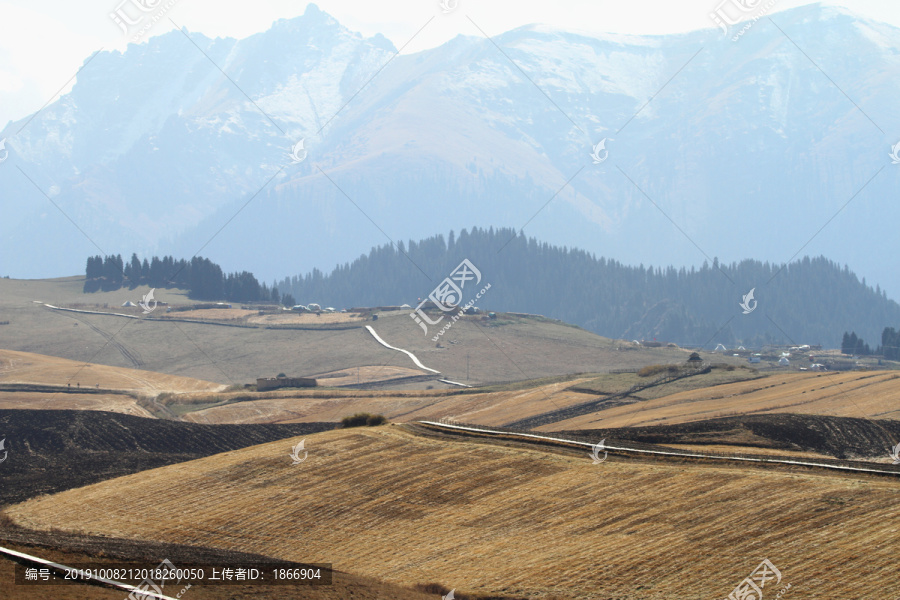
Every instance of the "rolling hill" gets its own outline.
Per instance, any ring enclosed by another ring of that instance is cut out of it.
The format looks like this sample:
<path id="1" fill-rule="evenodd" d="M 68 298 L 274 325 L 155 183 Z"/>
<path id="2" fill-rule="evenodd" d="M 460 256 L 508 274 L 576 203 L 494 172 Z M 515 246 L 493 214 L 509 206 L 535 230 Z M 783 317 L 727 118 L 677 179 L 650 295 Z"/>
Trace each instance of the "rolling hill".
<path id="1" fill-rule="evenodd" d="M 900 375 L 894 371 L 871 371 L 873 372 L 776 373 L 764 378 L 725 384 L 686 391 L 597 411 L 538 427 L 544 431 L 581 429 L 601 427 L 610 428 L 684 423 L 727 416 L 788 413 L 870 419 L 887 419 L 900 420 L 900 387 L 897 380 Z"/>
<path id="2" fill-rule="evenodd" d="M 291 440 L 265 444 L 28 501 L 5 511 L 16 524 L 41 530 L 57 527 L 91 534 L 255 552 L 278 558 L 329 561 L 358 573 L 406 586 L 433 581 L 467 592 L 539 597 L 552 594 L 573 599 L 610 597 L 626 599 L 724 597 L 765 558 L 775 564 L 795 595 L 805 598 L 858 597 L 858 590 L 869 589 L 890 597 L 900 591 L 892 560 L 898 517 L 896 512 L 897 482 L 819 473 L 611 459 L 597 466 L 581 453 L 419 436 L 397 425 L 376 428 L 326 432 L 307 437 L 308 461 L 294 466 L 284 454 Z"/>
<path id="3" fill-rule="evenodd" d="M 465 316 L 435 345 L 411 320 L 407 310 L 378 311 L 378 322 L 340 323 L 315 329 L 268 328 L 264 322 L 236 328 L 216 321 L 205 323 L 137 319 L 53 310 L 37 302 L 102 310 L 103 303 L 119 307 L 125 300 L 140 300 L 143 289 L 81 294 L 82 277 L 43 281 L 0 279 L 0 320 L 9 320 L 9 325 L 1 325 L 5 348 L 118 367 L 127 367 L 233 385 L 255 382 L 256 377 L 270 377 L 282 372 L 296 376 L 319 374 L 358 367 L 390 367 L 417 368 L 408 356 L 381 346 L 363 326 L 369 323 L 387 343 L 413 352 L 427 367 L 440 371 L 442 378 L 471 383 L 514 381 L 581 372 L 597 372 L 664 362 L 683 362 L 688 355 L 678 348 L 645 348 L 606 338 L 556 320 L 526 315 L 506 315 L 495 320 L 484 320 L 481 315 Z M 185 302 L 184 296 L 177 290 L 160 290 L 157 299 Z"/>

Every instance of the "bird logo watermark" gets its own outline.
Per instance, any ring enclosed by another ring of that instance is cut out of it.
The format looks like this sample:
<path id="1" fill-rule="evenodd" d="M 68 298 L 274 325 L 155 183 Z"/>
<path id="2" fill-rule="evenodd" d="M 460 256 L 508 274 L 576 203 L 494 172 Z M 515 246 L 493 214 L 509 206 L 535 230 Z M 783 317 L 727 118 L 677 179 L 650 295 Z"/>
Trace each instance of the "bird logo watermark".
<path id="1" fill-rule="evenodd" d="M 9 154 L 8 150 L 5 149 L 6 138 L 2 138 L 4 139 L 0 139 L 0 163 L 2 163 L 8 158 Z M 900 146 L 900 144 L 897 145 Z"/>
<path id="2" fill-rule="evenodd" d="M 599 164 L 605 161 L 608 157 L 609 153 L 605 146 L 608 139 L 612 142 L 612 138 L 604 138 L 598 143 L 592 147 L 592 152 L 590 155 L 593 160 L 593 164 Z"/>
<path id="3" fill-rule="evenodd" d="M 292 452 L 290 455 L 293 461 L 293 465 L 299 464 L 306 460 L 308 453 L 304 447 L 305 439 L 300 441 L 297 445 L 292 447 Z M 298 453 L 303 452 L 303 456 L 301 459 Z"/>
<path id="4" fill-rule="evenodd" d="M 7 458 L 9 452 L 5 450 L 5 438 L 3 438 L 0 442 L 0 450 L 4 451 L 3 452 L 3 456 L 0 459 L 0 463 L 4 462 Z"/>
<path id="5" fill-rule="evenodd" d="M 599 464 L 606 460 L 609 454 L 605 450 L 605 438 L 596 444 L 592 448 L 592 452 L 590 455 L 593 460 L 593 464 Z M 599 454 L 602 450 L 604 456 L 600 459 Z"/>
<path id="6" fill-rule="evenodd" d="M 447 594 L 442 596 L 442 600 L 454 600 L 455 596 L 454 597 L 455 588 L 454 588 Z"/>
<path id="7" fill-rule="evenodd" d="M 894 460 L 892 464 L 896 465 L 900 464 L 900 444 L 899 444 L 893 448 L 889 456 Z M 0 444 L 0 448 L 2 448 L 2 444 Z"/>
<path id="8" fill-rule="evenodd" d="M 892 146 L 892 152 L 888 155 L 892 160 L 892 164 L 900 164 L 900 142 Z M 2 141 L 0 141 L 0 144 L 2 144 Z"/>
<path id="9" fill-rule="evenodd" d="M 143 296 L 141 302 L 139 302 L 139 306 L 143 309 L 143 314 L 148 314 L 154 311 L 157 306 L 157 302 L 154 297 L 154 292 L 155 288 L 151 288 L 151 290 L 147 294 Z M 150 306 L 151 300 L 152 302 L 152 306 Z"/>
<path id="10" fill-rule="evenodd" d="M 440 0 L 440 7 L 443 14 L 450 13 L 458 7 L 459 1 L 457 0 Z"/>
<path id="11" fill-rule="evenodd" d="M 754 294 L 755 288 L 752 288 L 747 294 L 742 296 L 742 302 L 739 304 L 743 310 L 743 314 L 749 314 L 754 311 L 758 304 L 758 303 L 754 298 Z"/>
<path id="12" fill-rule="evenodd" d="M 292 160 L 292 164 L 298 164 L 307 158 L 307 151 L 305 150 L 304 145 L 305 138 L 302 138 L 293 146 L 291 152 L 290 156 Z"/>

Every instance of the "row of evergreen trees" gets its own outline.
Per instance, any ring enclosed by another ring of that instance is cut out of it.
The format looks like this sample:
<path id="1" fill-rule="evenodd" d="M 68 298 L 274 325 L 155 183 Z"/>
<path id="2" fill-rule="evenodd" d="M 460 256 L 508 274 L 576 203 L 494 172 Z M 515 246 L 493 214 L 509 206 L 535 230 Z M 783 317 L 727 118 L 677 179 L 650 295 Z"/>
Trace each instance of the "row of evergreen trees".
<path id="1" fill-rule="evenodd" d="M 868 344 L 854 332 L 849 333 L 845 331 L 842 338 L 841 349 L 842 354 L 855 355 L 860 356 L 876 354 L 878 355 L 882 354 L 882 347 L 877 347 L 874 354 Z"/>
<path id="2" fill-rule="evenodd" d="M 511 229 L 475 228 L 458 233 L 377 247 L 350 263 L 341 264 L 327 274 L 315 268 L 305 275 L 290 277 L 276 282 L 277 287 L 303 301 L 313 300 L 338 307 L 411 304 L 414 308 L 466 257 L 483 273 L 479 289 L 488 281 L 492 287 L 478 303 L 480 309 L 541 314 L 575 324 L 607 337 L 669 341 L 685 345 L 759 347 L 766 344 L 821 344 L 835 349 L 841 342 L 840 332 L 854 329 L 864 338 L 875 339 L 887 323 L 900 323 L 900 307 L 877 286 L 873 289 L 849 270 L 823 257 L 807 257 L 786 265 L 749 260 L 723 265 L 716 259 L 697 268 L 630 266 L 577 249 L 548 245 Z M 758 308 L 746 315 L 738 303 L 753 287 Z"/>
<path id="3" fill-rule="evenodd" d="M 246 271 L 224 274 L 220 266 L 205 258 L 195 257 L 189 261 L 168 256 L 139 259 L 134 253 L 129 262 L 124 262 L 121 255 L 93 256 L 87 259 L 84 292 L 116 290 L 124 286 L 133 288 L 139 285 L 147 285 L 153 288 L 176 288 L 189 290 L 189 298 L 201 300 L 224 300 L 232 302 L 269 302 L 293 305 L 294 301 L 290 294 L 282 296 L 278 289 L 259 282 L 252 273 Z"/>
<path id="4" fill-rule="evenodd" d="M 881 345 L 877 346 L 874 351 L 864 341 L 862 337 L 858 336 L 855 331 L 851 332 L 844 332 L 841 345 L 841 352 L 844 354 L 861 356 L 868 355 L 879 355 L 888 360 L 896 360 L 900 361 L 900 332 L 892 327 L 885 327 L 882 332 L 881 339 Z"/>
<path id="5" fill-rule="evenodd" d="M 170 256 L 140 260 L 135 254 L 126 264 L 119 255 L 88 258 L 85 291 L 140 285 L 186 288 L 194 299 L 211 300 L 281 302 L 286 306 L 313 301 L 337 307 L 398 305 L 406 303 L 414 307 L 442 282 L 463 259 L 469 259 L 481 272 L 482 282 L 465 287 L 462 304 L 487 283 L 492 287 L 478 302 L 480 309 L 540 314 L 571 323 L 607 337 L 669 341 L 683 345 L 759 347 L 768 344 L 819 344 L 833 348 L 839 345 L 858 355 L 871 351 L 861 338 L 875 339 L 882 332 L 882 352 L 896 357 L 900 335 L 884 323 L 900 323 L 900 307 L 877 286 L 873 289 L 849 270 L 823 257 L 804 259 L 785 265 L 749 260 L 725 265 L 715 259 L 699 268 L 629 266 L 580 250 L 540 243 L 513 229 L 473 229 L 413 242 L 382 245 L 326 274 L 317 269 L 305 275 L 286 278 L 267 287 L 248 272 L 224 274 L 221 268 L 207 259 L 175 260 Z M 755 291 L 753 311 L 746 313 L 739 304 L 752 287 Z M 837 333 L 854 329 L 843 341 Z"/>

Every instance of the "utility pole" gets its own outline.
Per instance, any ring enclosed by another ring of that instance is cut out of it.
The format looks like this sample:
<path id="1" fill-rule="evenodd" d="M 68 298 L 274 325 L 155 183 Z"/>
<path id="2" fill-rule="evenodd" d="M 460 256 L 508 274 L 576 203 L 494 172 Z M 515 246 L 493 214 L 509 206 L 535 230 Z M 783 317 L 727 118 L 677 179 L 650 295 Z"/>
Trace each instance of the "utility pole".
<path id="1" fill-rule="evenodd" d="M 466 381 L 470 380 L 469 379 L 469 353 L 467 353 L 466 373 Z"/>
<path id="2" fill-rule="evenodd" d="M 358 365 L 357 380 L 358 385 L 360 382 L 360 368 Z"/>

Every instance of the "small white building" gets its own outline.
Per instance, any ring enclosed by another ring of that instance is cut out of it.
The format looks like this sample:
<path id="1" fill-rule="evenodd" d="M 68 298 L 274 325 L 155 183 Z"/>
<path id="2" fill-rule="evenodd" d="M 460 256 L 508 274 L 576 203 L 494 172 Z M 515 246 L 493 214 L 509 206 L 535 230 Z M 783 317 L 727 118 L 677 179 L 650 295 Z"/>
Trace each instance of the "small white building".
<path id="1" fill-rule="evenodd" d="M 782 356 L 779 360 L 778 363 L 779 366 L 788 366 L 791 364 L 790 363 L 787 357 Z"/>

